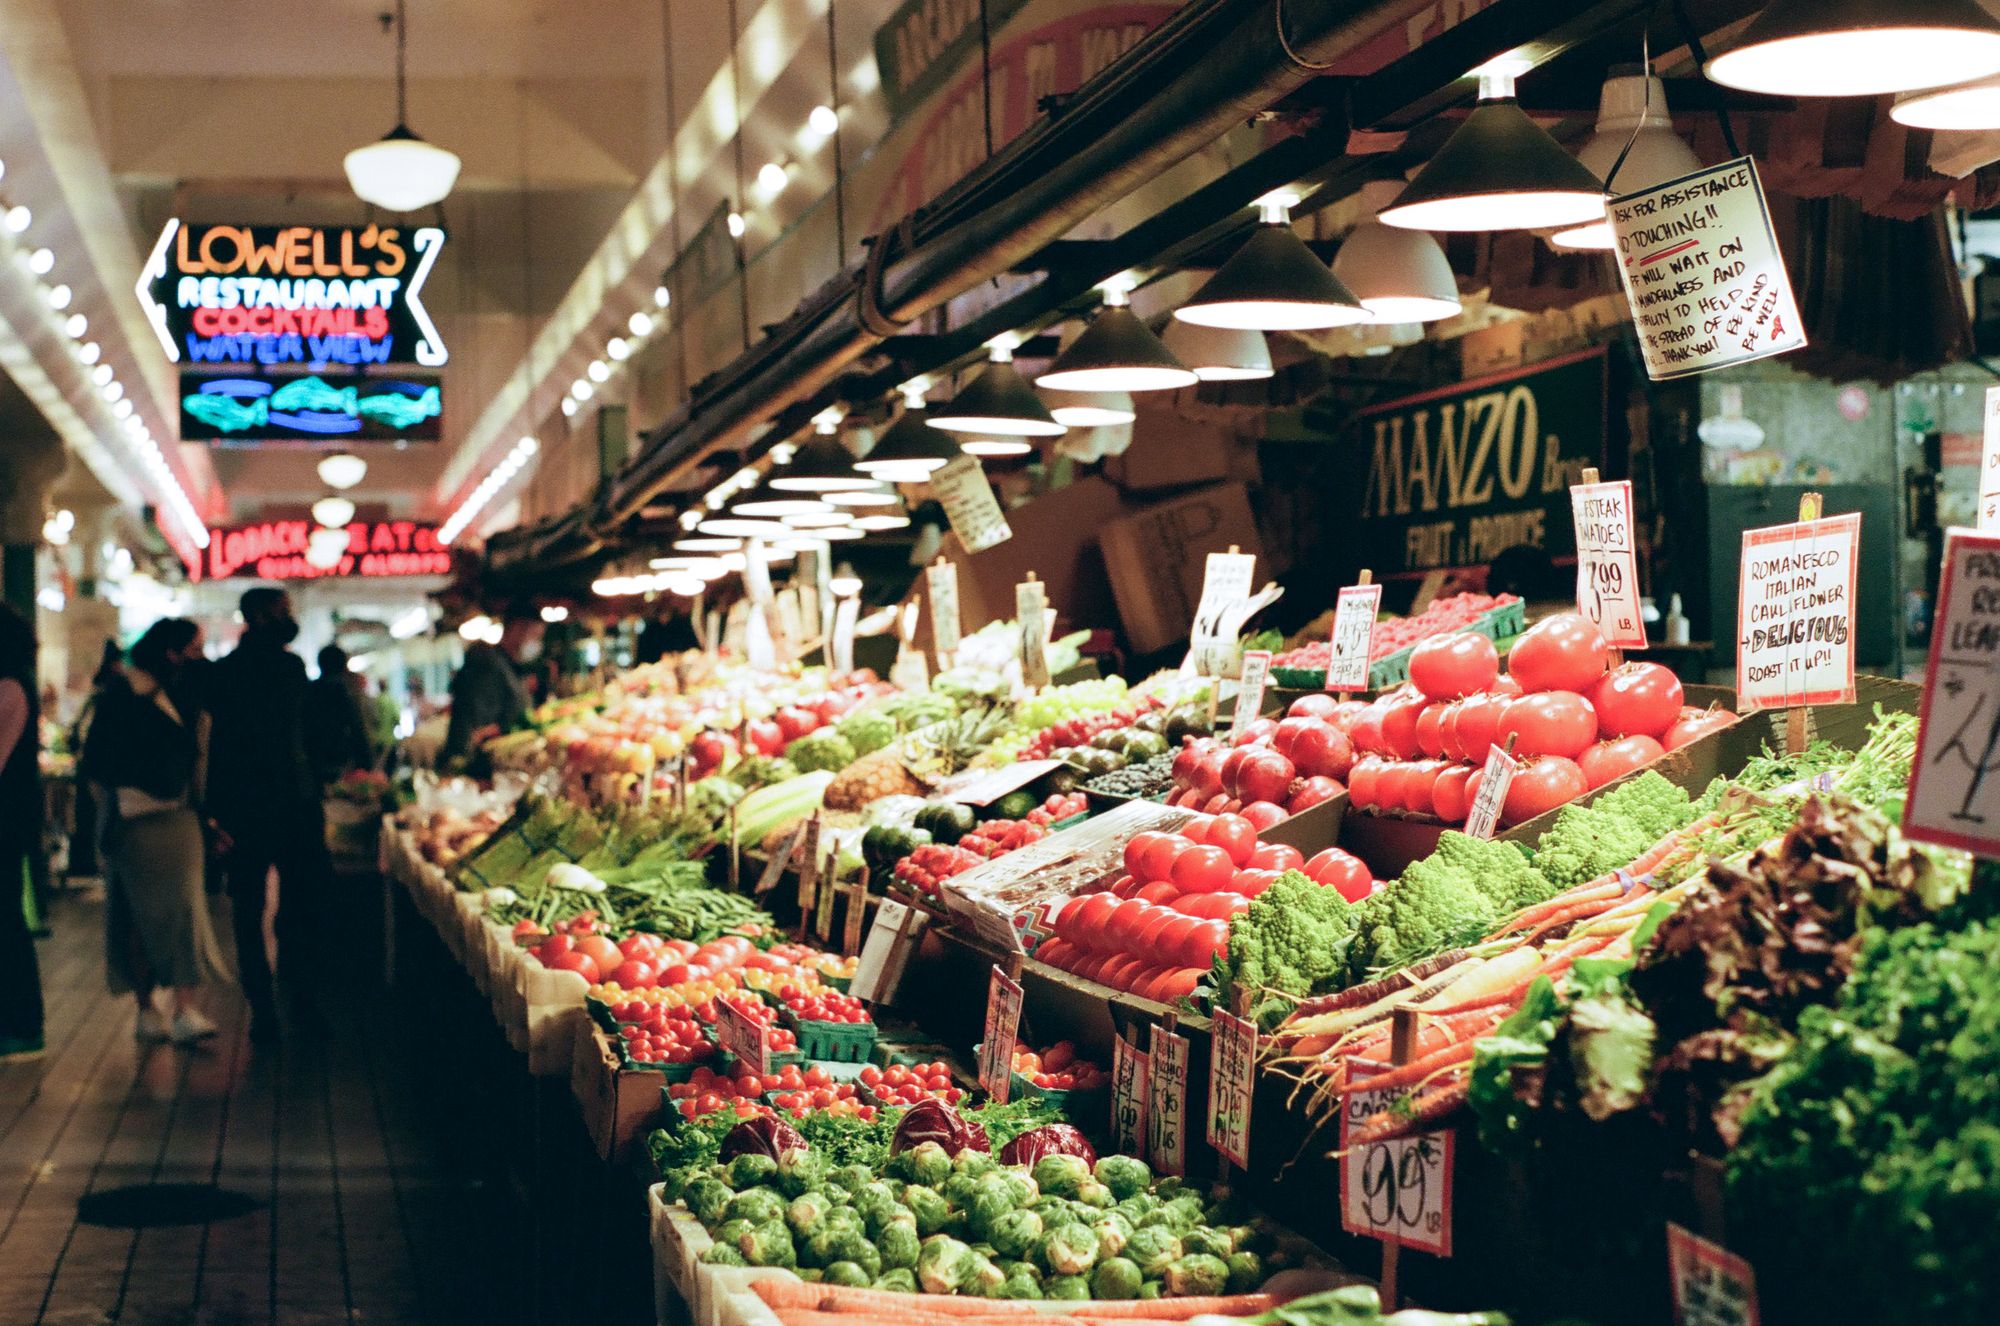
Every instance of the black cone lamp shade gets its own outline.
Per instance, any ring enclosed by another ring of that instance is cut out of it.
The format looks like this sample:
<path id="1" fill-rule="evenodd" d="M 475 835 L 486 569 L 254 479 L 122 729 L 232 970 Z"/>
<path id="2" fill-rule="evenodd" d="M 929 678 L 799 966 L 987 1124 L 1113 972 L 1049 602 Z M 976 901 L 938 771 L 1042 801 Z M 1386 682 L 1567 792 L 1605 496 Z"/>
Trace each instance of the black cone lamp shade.
<path id="1" fill-rule="evenodd" d="M 1067 429 L 1053 417 L 1012 363 L 1010 353 L 996 347 L 993 358 L 954 398 L 931 411 L 929 420 L 932 427 L 949 431 L 1008 437 L 1060 436 Z"/>
<path id="2" fill-rule="evenodd" d="M 1738 89 L 1784 96 L 1864 96 L 1943 86 L 1977 79 L 2000 71 L 2000 24 L 1973 0 L 1775 0 L 1745 27 L 1731 47 L 1709 59 L 1704 71 L 1712 81 Z"/>
<path id="3" fill-rule="evenodd" d="M 1265 219 L 1237 251 L 1174 316 L 1182 321 L 1205 327 L 1262 331 L 1314 330 L 1367 322 L 1372 316 L 1291 228 L 1282 204 L 1267 204 Z"/>
<path id="4" fill-rule="evenodd" d="M 1478 232 L 1565 227 L 1602 220 L 1605 196 L 1602 181 L 1531 120 L 1513 99 L 1511 77 L 1488 74 L 1474 110 L 1377 219 L 1389 226 L 1444 232 Z"/>
<path id="5" fill-rule="evenodd" d="M 773 470 L 765 486 L 781 492 L 821 493 L 872 489 L 876 486 L 875 481 L 857 472 L 853 458 L 829 431 L 817 434 L 795 454 L 787 465 Z"/>
<path id="6" fill-rule="evenodd" d="M 958 444 L 949 434 L 930 425 L 921 398 L 907 400 L 905 410 L 870 452 L 855 467 L 875 479 L 896 483 L 923 483 L 933 472 L 963 453 Z"/>
<path id="7" fill-rule="evenodd" d="M 1165 345 L 1156 334 L 1125 305 L 1123 291 L 1107 291 L 1106 305 L 1036 381 L 1038 386 L 1064 391 L 1115 392 L 1171 390 L 1194 385 L 1198 379 Z"/>

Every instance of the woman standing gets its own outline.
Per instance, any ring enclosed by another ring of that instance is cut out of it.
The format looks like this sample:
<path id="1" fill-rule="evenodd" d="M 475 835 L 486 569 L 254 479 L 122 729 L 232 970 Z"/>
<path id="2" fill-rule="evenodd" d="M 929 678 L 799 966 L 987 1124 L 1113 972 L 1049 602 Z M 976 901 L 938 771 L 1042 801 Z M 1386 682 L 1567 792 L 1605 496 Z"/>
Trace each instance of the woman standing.
<path id="1" fill-rule="evenodd" d="M 196 987 L 234 981 L 230 963 L 216 936 L 205 895 L 203 826 L 195 807 L 198 748 L 193 715 L 182 715 L 171 695 L 189 661 L 200 656 L 200 626 L 180 618 L 159 621 L 131 648 L 130 693 L 111 698 L 96 718 L 84 757 L 93 779 L 111 789 L 114 821 L 107 834 L 107 968 L 112 992 L 136 994 L 140 1005 L 135 1033 L 141 1038 L 191 1044 L 215 1033 L 215 1025 L 191 1003 Z"/>
<path id="2" fill-rule="evenodd" d="M 12 607 L 0 602 L 0 1060 L 38 1055 L 44 1048 L 43 1004 L 35 951 L 24 908 L 29 854 L 38 850 L 43 814 L 38 763 L 38 708 L 35 697 L 36 648 L 32 628 Z"/>

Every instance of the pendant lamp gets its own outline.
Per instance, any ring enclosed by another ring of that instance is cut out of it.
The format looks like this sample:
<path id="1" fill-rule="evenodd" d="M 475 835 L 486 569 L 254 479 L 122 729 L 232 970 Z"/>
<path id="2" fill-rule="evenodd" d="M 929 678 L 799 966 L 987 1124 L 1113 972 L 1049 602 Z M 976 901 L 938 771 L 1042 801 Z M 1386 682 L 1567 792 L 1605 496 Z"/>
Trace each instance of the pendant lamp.
<path id="1" fill-rule="evenodd" d="M 1642 65 L 1614 66 L 1602 89 L 1595 133 L 1577 152 L 1580 163 L 1607 182 L 1607 188 L 1616 195 L 1631 194 L 1700 171 L 1701 163 L 1688 144 L 1673 131 L 1664 82 L 1646 75 Z M 1616 241 L 1608 219 L 1601 218 L 1586 225 L 1556 232 L 1548 240 L 1554 248 L 1570 250 L 1612 250 Z"/>
<path id="2" fill-rule="evenodd" d="M 1237 251 L 1174 316 L 1179 320 L 1204 326 L 1256 330 L 1301 330 L 1322 329 L 1368 321 L 1368 315 L 1349 291 L 1291 228 L 1287 209 L 1296 199 L 1279 193 L 1260 201 L 1262 222 Z"/>
<path id="3" fill-rule="evenodd" d="M 343 530 L 353 520 L 355 513 L 355 504 L 344 496 L 331 495 L 318 499 L 312 506 L 311 511 L 316 524 L 324 529 Z"/>
<path id="4" fill-rule="evenodd" d="M 852 525 L 854 529 L 867 532 L 877 532 L 908 527 L 912 522 L 906 514 L 872 514 L 857 518 Z"/>
<path id="5" fill-rule="evenodd" d="M 816 435 L 795 453 L 785 466 L 773 470 L 765 486 L 781 492 L 823 493 L 871 489 L 876 486 L 876 481 L 857 472 L 853 458 L 834 436 L 835 424 L 829 420 L 815 425 Z"/>
<path id="6" fill-rule="evenodd" d="M 2000 72 L 2000 24 L 1974 0 L 1775 0 L 1744 28 L 1729 49 L 1708 59 L 1704 72 L 1713 81 L 1733 88 L 1782 96 L 1863 96 L 1953 85 Z"/>
<path id="7" fill-rule="evenodd" d="M 1602 219 L 1604 208 L 1603 183 L 1533 122 L 1514 100 L 1514 74 L 1512 66 L 1482 67 L 1480 97 L 1472 112 L 1378 218 L 1387 226 L 1449 232 L 1477 232 L 1568 227 Z"/>
<path id="8" fill-rule="evenodd" d="M 783 536 L 790 532 L 790 527 L 775 519 L 761 519 L 723 516 L 704 519 L 695 527 L 699 533 L 712 536 L 724 536 L 747 539 Z"/>
<path id="9" fill-rule="evenodd" d="M 1137 415 L 1131 396 L 1123 391 L 1057 392 L 1058 398 L 1050 402 L 1051 414 L 1070 428 L 1088 428 L 1132 423 Z"/>
<path id="10" fill-rule="evenodd" d="M 922 391 L 913 387 L 905 387 L 905 410 L 871 451 L 855 464 L 855 468 L 876 479 L 899 483 L 922 483 L 934 472 L 962 453 L 958 444 L 949 434 L 930 425 Z"/>
<path id="11" fill-rule="evenodd" d="M 1168 348 L 1203 381 L 1253 380 L 1271 378 L 1274 372 L 1268 345 L 1261 331 L 1214 327 L 1183 320 L 1176 317 L 1166 329 L 1162 338 Z"/>
<path id="12" fill-rule="evenodd" d="M 1366 216 L 1342 243 L 1331 266 L 1378 323 L 1426 323 L 1456 316 L 1462 309 L 1456 281 L 1446 255 L 1436 239 L 1422 231 L 1392 227 L 1382 223 L 1378 213 L 1397 198 L 1405 187 L 1396 180 L 1377 180 L 1362 186 L 1361 200 Z"/>
<path id="13" fill-rule="evenodd" d="M 801 515 L 823 515 L 831 513 L 834 509 L 829 503 L 804 496 L 790 497 L 779 494 L 754 491 L 728 505 L 727 514 L 731 516 L 784 518 Z"/>
<path id="14" fill-rule="evenodd" d="M 1064 391 L 1106 391 L 1129 392 L 1175 389 L 1192 385 L 1198 380 L 1130 309 L 1126 291 L 1115 285 L 1105 291 L 1105 306 L 1036 381 L 1038 386 Z"/>
<path id="15" fill-rule="evenodd" d="M 673 542 L 672 547 L 677 551 L 701 553 L 705 552 L 712 553 L 739 551 L 743 544 L 743 539 L 734 537 L 697 536 L 678 539 Z"/>
<path id="16" fill-rule="evenodd" d="M 1990 77 L 1950 87 L 1897 94 L 1891 113 L 1894 120 L 1909 127 L 1945 131 L 1974 131 L 2000 128 L 2000 74 Z"/>
<path id="17" fill-rule="evenodd" d="M 317 464 L 318 477 L 330 487 L 339 490 L 346 490 L 354 487 L 362 481 L 367 471 L 367 463 L 360 457 L 348 452 L 337 452 L 323 457 Z"/>
<path id="18" fill-rule="evenodd" d="M 392 211 L 405 212 L 427 207 L 444 200 L 456 182 L 461 165 L 458 155 L 420 139 L 406 124 L 406 19 L 403 0 L 397 0 L 394 18 L 396 41 L 396 125 L 383 139 L 348 152 L 343 162 L 353 192 L 363 201 Z"/>
<path id="19" fill-rule="evenodd" d="M 827 503 L 841 508 L 874 508 L 900 505 L 900 499 L 894 491 L 885 485 L 878 484 L 867 488 L 829 492 L 822 495 Z"/>
<path id="20" fill-rule="evenodd" d="M 813 529 L 843 527 L 854 523 L 855 517 L 849 512 L 828 507 L 824 512 L 791 514 L 782 517 L 782 522 L 788 527 L 794 529 Z"/>
<path id="21" fill-rule="evenodd" d="M 930 426 L 952 432 L 971 432 L 1010 437 L 1060 436 L 1066 427 L 1056 420 L 1012 364 L 1012 350 L 1003 341 L 990 347 L 990 360 L 978 374 L 951 400 L 929 414 Z"/>
<path id="22" fill-rule="evenodd" d="M 1002 458 L 1015 457 L 1028 454 L 1035 449 L 1032 443 L 1018 437 L 968 439 L 961 443 L 961 448 L 966 454 L 984 458 Z"/>

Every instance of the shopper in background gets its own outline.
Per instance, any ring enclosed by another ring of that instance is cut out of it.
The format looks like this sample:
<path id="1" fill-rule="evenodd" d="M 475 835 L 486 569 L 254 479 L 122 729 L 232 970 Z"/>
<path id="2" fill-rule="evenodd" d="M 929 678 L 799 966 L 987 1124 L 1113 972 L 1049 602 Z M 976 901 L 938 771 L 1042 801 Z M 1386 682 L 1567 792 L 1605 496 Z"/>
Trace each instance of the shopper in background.
<path id="1" fill-rule="evenodd" d="M 349 655 L 337 645 L 328 644 L 317 654 L 318 676 L 309 685 L 306 712 L 307 751 L 315 773 L 322 785 L 335 782 L 352 770 L 372 766 L 373 758 L 359 694 L 360 679 L 349 670 Z"/>
<path id="2" fill-rule="evenodd" d="M 544 624 L 533 610 L 517 608 L 507 611 L 498 645 L 476 642 L 467 647 L 460 670 L 451 684 L 450 722 L 445 742 L 436 759 L 440 766 L 468 757 L 480 743 L 492 736 L 517 729 L 525 723 L 531 700 L 518 668 L 537 657 Z"/>
<path id="3" fill-rule="evenodd" d="M 246 630 L 234 651 L 210 667 L 205 683 L 208 711 L 206 806 L 230 841 L 226 851 L 226 873 L 232 902 L 240 979 L 252 1009 L 251 1039 L 265 1042 L 278 1034 L 273 979 L 262 936 L 269 873 L 278 873 L 277 954 L 294 1026 L 300 1031 L 319 1031 L 325 1021 L 307 992 L 323 973 L 324 917 L 332 884 L 321 790 L 308 759 L 306 741 L 307 677 L 303 661 L 287 648 L 299 633 L 286 592 L 260 585 L 244 592 L 239 602 Z"/>
<path id="4" fill-rule="evenodd" d="M 640 665 L 656 662 L 665 656 L 699 648 L 699 640 L 693 627 L 691 615 L 664 606 L 653 616 L 648 618 L 640 630 L 635 646 L 634 661 Z"/>
<path id="5" fill-rule="evenodd" d="M 38 705 L 35 696 L 36 645 L 31 627 L 16 610 L 0 602 L 0 1061 L 39 1055 L 44 1049 L 43 1005 L 37 961 L 25 908 L 29 859 L 40 850 L 43 804 L 39 778 Z"/>
<path id="6" fill-rule="evenodd" d="M 108 789 L 106 958 L 109 987 L 114 994 L 132 993 L 140 1004 L 135 1030 L 140 1039 L 192 1044 L 215 1034 L 216 1027 L 192 1002 L 197 988 L 234 980 L 227 954 L 218 940 L 206 896 L 203 822 L 196 808 L 199 749 L 195 714 L 183 712 L 174 697 L 190 660 L 201 657 L 201 627 L 182 618 L 157 621 L 132 647 L 130 687 L 108 694 L 93 724 L 81 760 L 92 781 Z"/>
<path id="7" fill-rule="evenodd" d="M 79 766 L 76 785 L 74 814 L 65 874 L 71 878 L 98 874 L 102 832 L 111 816 L 106 790 L 89 778 Z M 93 723 L 111 697 L 129 692 L 121 651 L 115 639 L 104 642 L 100 665 L 92 679 L 91 689 L 70 731 L 70 750 L 80 755 L 85 750 Z"/>

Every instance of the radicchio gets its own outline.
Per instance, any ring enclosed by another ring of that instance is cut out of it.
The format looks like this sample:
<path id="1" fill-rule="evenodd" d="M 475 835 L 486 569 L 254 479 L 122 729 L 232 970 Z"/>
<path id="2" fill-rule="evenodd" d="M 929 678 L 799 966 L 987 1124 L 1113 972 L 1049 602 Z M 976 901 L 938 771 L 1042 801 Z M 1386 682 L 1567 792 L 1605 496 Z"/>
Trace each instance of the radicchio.
<path id="1" fill-rule="evenodd" d="M 809 1147 L 807 1141 L 790 1123 L 771 1117 L 755 1117 L 738 1124 L 725 1135 L 720 1144 L 719 1157 L 723 1162 L 741 1154 L 760 1154 L 777 1161 L 786 1150 Z"/>
<path id="2" fill-rule="evenodd" d="M 894 1133 L 890 1149 L 893 1155 L 927 1142 L 936 1142 L 951 1156 L 968 1149 L 980 1152 L 991 1152 L 990 1143 L 982 1125 L 964 1118 L 950 1106 L 933 1098 L 917 1102 L 906 1110 Z"/>
<path id="3" fill-rule="evenodd" d="M 1049 1124 L 1032 1129 L 1015 1137 L 1002 1150 L 1000 1158 L 1002 1164 L 1032 1166 L 1044 1156 L 1062 1154 L 1078 1156 L 1091 1165 L 1095 1164 L 1097 1155 L 1090 1143 L 1079 1130 L 1069 1124 Z"/>

